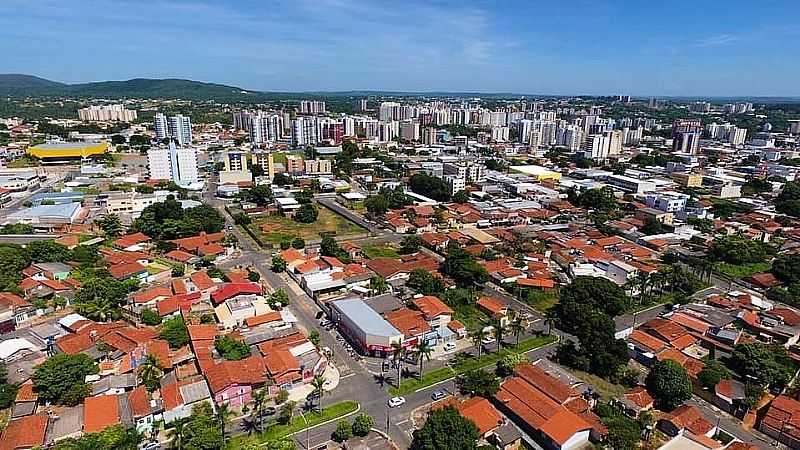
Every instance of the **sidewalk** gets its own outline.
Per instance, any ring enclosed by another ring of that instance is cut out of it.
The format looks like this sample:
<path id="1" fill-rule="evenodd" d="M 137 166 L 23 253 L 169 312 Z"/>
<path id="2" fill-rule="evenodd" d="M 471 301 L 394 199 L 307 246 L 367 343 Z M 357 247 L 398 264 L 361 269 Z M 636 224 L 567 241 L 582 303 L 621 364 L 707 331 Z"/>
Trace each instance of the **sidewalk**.
<path id="1" fill-rule="evenodd" d="M 340 381 L 340 374 L 338 369 L 333 364 L 329 364 L 322 376 L 326 380 L 323 387 L 325 391 L 330 391 L 336 388 Z M 314 391 L 314 387 L 309 383 L 295 388 L 289 391 L 289 400 L 299 402 L 305 402 L 307 396 Z"/>

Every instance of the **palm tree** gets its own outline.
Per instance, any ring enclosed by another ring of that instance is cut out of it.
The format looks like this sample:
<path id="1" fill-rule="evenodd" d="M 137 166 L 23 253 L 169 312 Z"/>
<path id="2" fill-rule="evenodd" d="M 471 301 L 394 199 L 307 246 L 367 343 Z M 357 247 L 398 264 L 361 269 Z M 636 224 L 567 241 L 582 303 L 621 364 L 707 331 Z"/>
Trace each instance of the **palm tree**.
<path id="1" fill-rule="evenodd" d="M 421 379 L 423 374 L 424 366 L 424 361 L 426 358 L 429 362 L 430 360 L 433 348 L 427 341 L 423 339 L 417 346 L 416 351 L 417 355 L 419 358 L 420 371 L 419 372 L 419 378 Z"/>
<path id="2" fill-rule="evenodd" d="M 93 320 L 104 322 L 119 317 L 119 310 L 112 300 L 104 298 L 95 298 L 90 301 L 77 305 L 78 312 Z"/>
<path id="3" fill-rule="evenodd" d="M 478 356 L 479 360 L 482 354 L 483 342 L 482 342 L 486 336 L 486 332 L 482 329 L 479 329 L 471 334 L 471 339 L 478 351 Z"/>
<path id="4" fill-rule="evenodd" d="M 400 387 L 401 377 L 401 373 L 402 361 L 406 354 L 406 350 L 399 341 L 392 344 L 392 355 L 396 365 L 397 365 L 397 379 L 396 386 L 399 390 Z"/>
<path id="5" fill-rule="evenodd" d="M 324 387 L 325 381 L 324 377 L 320 375 L 316 375 L 313 379 L 311 383 L 312 387 L 314 387 L 314 392 L 316 392 L 319 398 L 318 403 L 319 409 L 321 413 L 323 410 L 322 406 L 322 402 L 324 394 Z"/>
<path id="6" fill-rule="evenodd" d="M 514 319 L 510 324 L 510 330 L 515 339 L 515 346 L 518 346 L 519 342 L 520 336 L 525 329 L 524 319 L 518 314 L 517 314 Z"/>
<path id="7" fill-rule="evenodd" d="M 227 403 L 223 403 L 222 405 L 218 406 L 216 414 L 216 418 L 219 424 L 222 440 L 224 445 L 226 439 L 226 428 L 231 419 L 233 413 L 229 408 Z"/>
<path id="8" fill-rule="evenodd" d="M 184 421 L 180 420 L 174 421 L 174 426 L 169 430 L 167 435 L 170 440 L 170 448 L 174 450 L 183 450 L 183 445 L 185 430 L 184 425 Z"/>
<path id="9" fill-rule="evenodd" d="M 374 276 L 370 278 L 369 283 L 370 291 L 371 295 L 375 296 L 383 294 L 389 291 L 389 287 L 386 281 L 383 277 L 379 276 Z"/>
<path id="10" fill-rule="evenodd" d="M 254 392 L 252 397 L 254 405 L 251 415 L 255 414 L 255 418 L 258 423 L 258 427 L 259 431 L 263 431 L 263 419 L 264 415 L 263 413 L 267 398 L 267 393 L 265 389 L 261 389 Z"/>
<path id="11" fill-rule="evenodd" d="M 496 318 L 494 324 L 494 331 L 495 337 L 497 341 L 497 351 L 500 351 L 504 335 L 507 330 L 507 326 L 503 324 L 502 318 Z"/>
<path id="12" fill-rule="evenodd" d="M 145 359 L 138 368 L 138 376 L 139 382 L 145 386 L 149 392 L 158 387 L 159 381 L 163 374 L 158 359 L 152 354 L 148 354 Z"/>

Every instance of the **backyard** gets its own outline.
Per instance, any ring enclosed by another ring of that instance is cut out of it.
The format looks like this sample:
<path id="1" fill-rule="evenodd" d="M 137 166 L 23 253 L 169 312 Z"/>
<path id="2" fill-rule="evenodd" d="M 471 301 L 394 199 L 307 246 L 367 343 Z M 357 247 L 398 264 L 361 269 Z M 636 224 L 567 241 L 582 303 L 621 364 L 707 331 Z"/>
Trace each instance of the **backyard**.
<path id="1" fill-rule="evenodd" d="M 252 224 L 247 225 L 263 243 L 278 244 L 285 241 L 289 241 L 298 236 L 306 241 L 321 240 L 320 233 L 331 233 L 338 237 L 352 237 L 364 234 L 366 230 L 332 211 L 324 207 L 318 205 L 319 213 L 317 220 L 313 223 L 306 224 L 297 222 L 289 218 L 278 215 L 267 215 L 253 218 Z"/>
<path id="2" fill-rule="evenodd" d="M 383 258 L 396 258 L 399 256 L 398 249 L 392 245 L 386 244 L 369 243 L 365 243 L 361 245 L 364 256 L 368 259 Z"/>

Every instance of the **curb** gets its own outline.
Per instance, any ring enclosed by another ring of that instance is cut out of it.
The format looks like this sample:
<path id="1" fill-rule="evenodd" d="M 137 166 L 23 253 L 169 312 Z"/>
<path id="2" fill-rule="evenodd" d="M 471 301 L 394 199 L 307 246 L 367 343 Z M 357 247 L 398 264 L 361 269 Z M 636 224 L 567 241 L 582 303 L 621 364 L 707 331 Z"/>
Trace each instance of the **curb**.
<path id="1" fill-rule="evenodd" d="M 315 425 L 307 428 L 304 428 L 296 432 L 290 434 L 287 436 L 294 436 L 300 433 L 304 433 L 307 430 L 312 430 L 321 426 L 323 426 L 331 423 L 336 422 L 342 419 L 350 416 L 357 413 L 361 410 L 361 404 L 358 402 L 356 410 L 338 417 L 329 420 Z"/>

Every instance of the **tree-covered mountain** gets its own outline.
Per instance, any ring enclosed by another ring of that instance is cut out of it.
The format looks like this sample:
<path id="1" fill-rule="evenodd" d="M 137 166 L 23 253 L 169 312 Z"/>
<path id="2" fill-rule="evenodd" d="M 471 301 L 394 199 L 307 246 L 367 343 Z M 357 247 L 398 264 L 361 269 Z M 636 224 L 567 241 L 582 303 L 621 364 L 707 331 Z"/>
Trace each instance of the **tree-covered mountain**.
<path id="1" fill-rule="evenodd" d="M 72 84 L 60 83 L 29 75 L 13 74 L 0 74 L 0 95 L 7 96 L 50 96 L 128 98 L 177 98 L 193 100 L 217 100 L 224 101 L 249 100 L 253 97 L 260 97 L 262 93 L 250 91 L 237 87 L 180 79 L 149 79 L 139 78 L 122 81 L 108 81 Z"/>

